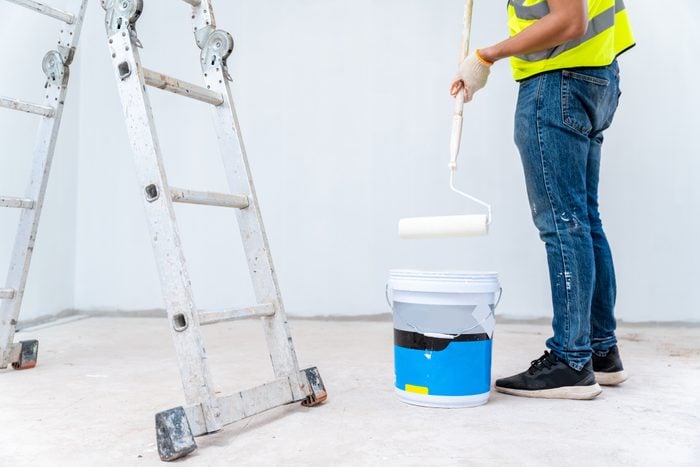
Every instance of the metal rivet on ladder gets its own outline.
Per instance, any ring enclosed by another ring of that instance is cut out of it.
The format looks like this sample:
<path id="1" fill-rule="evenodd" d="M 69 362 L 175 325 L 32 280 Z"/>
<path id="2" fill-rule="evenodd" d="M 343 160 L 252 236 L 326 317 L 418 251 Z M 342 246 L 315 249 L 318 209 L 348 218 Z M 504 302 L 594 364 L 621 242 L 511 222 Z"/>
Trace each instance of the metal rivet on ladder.
<path id="1" fill-rule="evenodd" d="M 158 188 L 155 184 L 151 184 L 145 187 L 145 189 L 146 197 L 147 201 L 152 203 L 152 202 L 156 201 L 159 197 L 159 192 Z"/>
<path id="2" fill-rule="evenodd" d="M 183 331 L 187 328 L 188 324 L 187 320 L 184 314 L 176 314 L 173 318 L 173 326 L 175 330 L 179 332 Z"/>
<path id="3" fill-rule="evenodd" d="M 129 63 L 125 61 L 126 62 L 121 62 L 118 66 L 119 77 L 121 80 L 125 80 L 127 78 L 131 75 L 131 69 Z"/>

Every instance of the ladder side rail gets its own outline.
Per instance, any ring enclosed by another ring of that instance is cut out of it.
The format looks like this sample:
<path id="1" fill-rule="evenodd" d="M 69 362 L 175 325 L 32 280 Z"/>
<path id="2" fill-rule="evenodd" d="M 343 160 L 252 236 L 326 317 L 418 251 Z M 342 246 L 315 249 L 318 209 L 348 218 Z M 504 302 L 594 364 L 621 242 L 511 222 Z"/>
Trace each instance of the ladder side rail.
<path id="1" fill-rule="evenodd" d="M 248 197 L 250 204 L 249 208 L 236 211 L 238 223 L 256 298 L 258 303 L 270 303 L 274 305 L 276 313 L 272 316 L 263 318 L 267 343 L 274 372 L 276 377 L 289 377 L 296 398 L 301 399 L 312 392 L 308 384 L 299 374 L 299 366 L 292 340 L 264 225 L 234 105 L 225 64 L 226 57 L 217 61 L 215 56 L 216 42 L 228 34 L 215 29 L 215 22 L 210 0 L 202 0 L 202 4 L 193 8 L 193 25 L 198 45 L 203 49 L 202 62 L 204 79 L 208 89 L 221 93 L 224 98 L 223 104 L 212 108 L 213 118 L 230 192 L 243 194 Z M 212 46 L 207 48 L 207 42 Z"/>
<path id="2" fill-rule="evenodd" d="M 108 41 L 135 165 L 136 176 L 139 184 L 143 189 L 142 196 L 156 261 L 159 272 L 161 286 L 177 356 L 184 392 L 188 404 L 201 404 L 208 432 L 218 431 L 222 426 L 220 420 L 221 414 L 213 388 L 212 380 L 207 364 L 206 352 L 201 334 L 189 276 L 187 270 L 167 179 L 164 170 L 151 107 L 145 85 L 139 54 L 130 33 L 125 30 L 109 33 Z"/>
<path id="3" fill-rule="evenodd" d="M 68 67 L 73 56 L 75 47 L 78 43 L 88 0 L 82 0 L 74 22 L 63 29 L 59 37 L 59 48 L 62 52 L 57 51 L 49 52 L 44 60 L 48 81 L 45 91 L 44 104 L 54 106 L 55 112 L 54 117 L 41 117 L 33 153 L 31 174 L 25 197 L 34 201 L 33 209 L 22 209 L 20 219 L 11 256 L 11 261 L 6 280 L 6 288 L 15 291 L 11 299 L 0 301 L 0 368 L 4 368 L 13 362 L 14 337 L 22 303 L 40 219 L 65 101 L 69 76 Z M 66 62 L 59 62 L 63 58 Z"/>

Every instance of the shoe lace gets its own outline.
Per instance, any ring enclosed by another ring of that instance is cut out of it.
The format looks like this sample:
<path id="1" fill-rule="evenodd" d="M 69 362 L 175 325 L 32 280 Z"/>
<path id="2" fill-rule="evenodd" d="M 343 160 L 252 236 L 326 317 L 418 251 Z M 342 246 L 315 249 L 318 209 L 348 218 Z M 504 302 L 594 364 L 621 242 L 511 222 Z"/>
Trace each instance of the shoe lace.
<path id="1" fill-rule="evenodd" d="M 550 369 L 554 363 L 550 352 L 545 351 L 543 355 L 537 359 L 532 361 L 528 372 L 532 375 L 541 370 L 545 368 Z"/>

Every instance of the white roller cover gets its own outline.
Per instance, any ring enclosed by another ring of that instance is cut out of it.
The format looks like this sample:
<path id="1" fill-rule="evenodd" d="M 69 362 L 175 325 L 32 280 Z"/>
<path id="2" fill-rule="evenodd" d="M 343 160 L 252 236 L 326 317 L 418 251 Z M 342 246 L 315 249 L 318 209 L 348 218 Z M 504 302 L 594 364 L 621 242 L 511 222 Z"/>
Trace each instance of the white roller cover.
<path id="1" fill-rule="evenodd" d="M 486 235 L 488 232 L 488 217 L 485 215 L 458 215 L 456 216 L 426 217 L 401 219 L 399 223 L 399 236 L 403 239 L 417 239 L 440 238 L 464 237 Z"/>

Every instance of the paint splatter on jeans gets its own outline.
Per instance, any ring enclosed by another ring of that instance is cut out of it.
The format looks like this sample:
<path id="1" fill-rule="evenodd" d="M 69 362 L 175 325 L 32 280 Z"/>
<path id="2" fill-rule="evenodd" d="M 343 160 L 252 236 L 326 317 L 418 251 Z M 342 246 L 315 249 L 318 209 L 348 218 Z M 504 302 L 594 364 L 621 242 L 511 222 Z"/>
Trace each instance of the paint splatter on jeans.
<path id="1" fill-rule="evenodd" d="M 616 62 L 607 67 L 561 70 L 540 74 L 521 82 L 515 119 L 515 141 L 521 155 L 533 220 L 546 247 L 550 276 L 553 307 L 553 336 L 546 343 L 553 353 L 578 370 L 590 359 L 592 351 L 605 354 L 616 343 L 614 310 L 616 291 L 615 273 L 610 248 L 603 229 L 598 207 L 598 187 L 603 133 L 611 124 L 619 99 L 619 67 Z"/>

